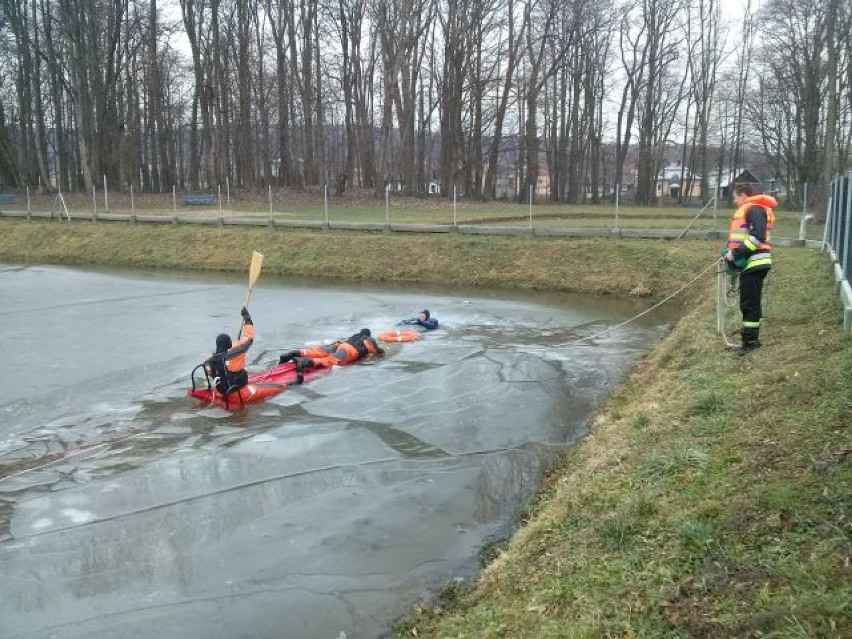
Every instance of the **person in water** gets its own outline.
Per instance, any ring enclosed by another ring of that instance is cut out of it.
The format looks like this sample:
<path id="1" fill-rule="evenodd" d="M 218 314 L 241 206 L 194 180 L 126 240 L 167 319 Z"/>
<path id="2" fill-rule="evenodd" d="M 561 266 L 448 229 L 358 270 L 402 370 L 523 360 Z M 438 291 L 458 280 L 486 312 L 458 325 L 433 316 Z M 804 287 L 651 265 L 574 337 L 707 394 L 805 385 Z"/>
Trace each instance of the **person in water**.
<path id="1" fill-rule="evenodd" d="M 348 338 L 325 345 L 312 346 L 290 351 L 280 356 L 278 363 L 282 364 L 291 361 L 295 362 L 299 371 L 310 368 L 327 368 L 336 365 L 346 365 L 368 356 L 379 356 L 385 353 L 372 336 L 369 328 L 365 328 Z"/>
<path id="2" fill-rule="evenodd" d="M 246 353 L 253 343 L 254 332 L 253 321 L 246 307 L 243 307 L 240 312 L 244 324 L 241 330 L 236 343 L 232 343 L 231 337 L 225 333 L 219 334 L 216 339 L 216 350 L 205 363 L 208 373 L 215 378 L 215 386 L 217 391 L 224 396 L 245 386 L 248 382 L 248 376 L 245 370 Z"/>
<path id="3" fill-rule="evenodd" d="M 438 322 L 437 318 L 431 317 L 430 311 L 424 308 L 420 313 L 418 317 L 402 320 L 398 325 L 416 325 L 428 331 L 434 330 L 438 328 Z"/>

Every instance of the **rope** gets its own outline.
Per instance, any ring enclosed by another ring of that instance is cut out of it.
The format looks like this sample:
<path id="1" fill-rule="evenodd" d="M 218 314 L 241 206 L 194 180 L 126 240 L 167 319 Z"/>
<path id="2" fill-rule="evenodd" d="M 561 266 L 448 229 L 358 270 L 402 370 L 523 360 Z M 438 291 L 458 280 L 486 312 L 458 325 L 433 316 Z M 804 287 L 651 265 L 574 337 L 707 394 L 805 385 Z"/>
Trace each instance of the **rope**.
<path id="1" fill-rule="evenodd" d="M 719 264 L 722 258 L 717 258 L 696 276 L 676 291 L 672 293 L 656 304 L 628 319 L 616 325 L 607 328 L 592 335 L 579 338 L 569 341 L 568 344 L 588 340 L 592 340 L 611 331 L 622 327 L 653 311 L 679 294 L 691 286 L 708 272 Z"/>
<path id="2" fill-rule="evenodd" d="M 58 463 L 67 461 L 68 459 L 84 453 L 88 453 L 100 448 L 129 440 L 148 433 L 148 430 L 139 430 L 133 429 L 130 434 L 122 437 L 108 438 L 96 442 L 90 445 L 82 445 L 75 449 L 68 451 L 62 451 L 44 456 L 56 456 L 57 458 L 45 464 L 35 466 L 13 473 L 0 477 L 0 481 L 13 478 L 31 472 L 41 470 Z"/>
<path id="3" fill-rule="evenodd" d="M 717 273 L 717 331 L 725 345 L 729 348 L 738 346 L 728 340 L 725 330 L 725 320 L 726 316 L 730 310 L 736 307 L 738 299 L 739 283 L 739 278 L 738 273 L 732 272 L 727 269 L 720 269 Z"/>

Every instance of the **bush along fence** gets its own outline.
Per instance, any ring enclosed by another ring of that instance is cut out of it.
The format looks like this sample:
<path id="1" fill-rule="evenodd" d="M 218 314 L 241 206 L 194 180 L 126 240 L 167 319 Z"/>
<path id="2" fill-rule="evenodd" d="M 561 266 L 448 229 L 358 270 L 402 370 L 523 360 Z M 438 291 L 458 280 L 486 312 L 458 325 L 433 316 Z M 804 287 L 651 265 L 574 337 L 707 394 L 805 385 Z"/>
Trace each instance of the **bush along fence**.
<path id="1" fill-rule="evenodd" d="M 852 267 L 852 171 L 843 176 L 835 178 L 832 182 L 831 191 L 827 214 L 827 218 L 822 246 L 827 249 L 834 263 L 834 273 L 839 295 L 844 307 L 844 328 L 852 331 L 852 289 L 849 278 Z"/>

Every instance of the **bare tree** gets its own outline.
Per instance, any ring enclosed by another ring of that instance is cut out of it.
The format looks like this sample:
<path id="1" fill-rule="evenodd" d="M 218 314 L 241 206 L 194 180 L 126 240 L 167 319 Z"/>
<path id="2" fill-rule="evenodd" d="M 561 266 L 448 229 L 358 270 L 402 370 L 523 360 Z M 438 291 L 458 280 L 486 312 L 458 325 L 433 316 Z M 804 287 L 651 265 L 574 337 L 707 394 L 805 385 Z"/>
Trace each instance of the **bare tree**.
<path id="1" fill-rule="evenodd" d="M 715 94 L 718 69 L 724 54 L 720 30 L 720 5 L 718 0 L 698 0 L 697 6 L 690 5 L 687 23 L 687 41 L 690 53 L 687 60 L 691 83 L 691 98 L 695 108 L 690 165 L 694 168 L 697 163 L 697 172 L 701 178 L 700 185 L 702 199 L 706 200 L 708 196 L 708 173 L 709 169 L 708 142 L 713 101 Z M 692 181 L 690 180 L 685 189 L 681 189 L 681 193 L 692 193 Z M 690 125 L 687 118 L 686 129 Z"/>
<path id="2" fill-rule="evenodd" d="M 515 10 L 516 4 L 514 0 L 508 0 L 505 16 L 506 24 L 506 38 L 505 61 L 500 69 L 503 77 L 501 85 L 498 89 L 497 102 L 491 139 L 488 149 L 486 173 L 484 181 L 484 191 L 486 196 L 496 197 L 496 183 L 499 160 L 499 155 L 503 134 L 503 129 L 513 85 L 513 81 L 520 56 L 520 52 L 526 27 L 525 21 L 515 29 Z M 523 12 L 523 21 L 527 18 L 529 14 Z"/>
<path id="3" fill-rule="evenodd" d="M 648 26 L 644 20 L 639 19 L 638 10 L 638 0 L 628 0 L 627 4 L 623 5 L 621 9 L 622 16 L 619 40 L 619 45 L 622 71 L 624 75 L 624 82 L 621 93 L 616 123 L 615 184 L 619 190 L 624 182 L 623 171 L 627 154 L 630 147 L 639 100 L 645 85 L 646 62 L 649 50 L 644 44 Z"/>
<path id="4" fill-rule="evenodd" d="M 771 46 L 765 45 L 759 49 L 758 67 L 763 80 L 753 101 L 758 104 L 770 104 L 776 117 L 771 123 L 753 106 L 750 111 L 750 119 L 764 139 L 764 146 L 776 146 L 782 155 L 790 159 L 790 168 L 801 183 L 807 183 L 815 198 L 809 203 L 820 217 L 824 216 L 827 185 L 833 172 L 841 168 L 839 164 L 837 125 L 842 109 L 839 88 L 841 84 L 840 62 L 844 38 L 849 35 L 838 30 L 838 24 L 848 24 L 848 8 L 836 0 L 795 2 L 788 0 L 774 0 L 763 8 L 777 18 L 776 34 Z"/>
<path id="5" fill-rule="evenodd" d="M 678 14 L 681 8 L 680 0 L 644 0 L 641 14 L 646 34 L 644 42 L 645 82 L 641 88 L 642 94 L 638 107 L 639 126 L 636 201 L 640 204 L 650 203 L 655 196 L 654 187 L 665 142 L 682 97 L 682 88 L 677 87 L 671 70 L 679 55 L 680 38 L 675 28 Z"/>
<path id="6" fill-rule="evenodd" d="M 526 93 L 525 97 L 526 109 L 525 136 L 524 144 L 526 155 L 525 177 L 519 197 L 523 200 L 531 193 L 534 200 L 539 176 L 538 103 L 542 90 L 551 76 L 559 67 L 568 48 L 563 47 L 555 48 L 549 47 L 561 4 L 555 0 L 542 0 L 541 4 L 528 3 L 526 8 L 527 12 L 525 19 L 525 48 L 528 64 L 526 79 Z M 537 15 L 533 19 L 533 9 Z"/>

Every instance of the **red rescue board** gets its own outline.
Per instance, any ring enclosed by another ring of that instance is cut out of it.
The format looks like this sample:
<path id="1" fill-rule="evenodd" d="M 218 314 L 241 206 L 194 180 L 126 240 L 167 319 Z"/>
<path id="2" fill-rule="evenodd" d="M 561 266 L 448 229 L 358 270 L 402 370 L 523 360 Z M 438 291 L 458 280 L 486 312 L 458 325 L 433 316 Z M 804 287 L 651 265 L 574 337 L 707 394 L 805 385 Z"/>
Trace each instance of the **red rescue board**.
<path id="1" fill-rule="evenodd" d="M 264 370 L 248 374 L 248 384 L 238 391 L 234 391 L 228 395 L 227 399 L 214 388 L 197 388 L 187 389 L 187 395 L 209 404 L 214 404 L 229 410 L 238 410 L 246 405 L 263 401 L 282 392 L 290 385 L 296 383 L 297 375 L 296 366 L 292 361 Z M 322 372 L 321 370 L 306 370 L 303 375 L 304 381 L 308 381 Z"/>

